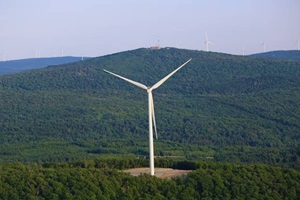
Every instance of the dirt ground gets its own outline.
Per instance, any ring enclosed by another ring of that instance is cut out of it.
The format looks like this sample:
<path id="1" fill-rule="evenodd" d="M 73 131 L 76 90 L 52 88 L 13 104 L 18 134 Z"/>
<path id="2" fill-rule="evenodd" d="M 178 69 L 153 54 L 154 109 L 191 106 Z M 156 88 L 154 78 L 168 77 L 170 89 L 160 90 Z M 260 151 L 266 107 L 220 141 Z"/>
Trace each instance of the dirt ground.
<path id="1" fill-rule="evenodd" d="M 193 171 L 194 170 L 180 170 L 169 168 L 155 168 L 155 176 L 161 178 L 165 179 L 169 179 L 173 177 L 177 177 L 180 176 L 185 175 Z M 124 170 L 124 172 L 129 173 L 134 176 L 137 176 L 143 174 L 149 174 L 149 168 L 132 168 L 134 169 L 130 169 Z"/>

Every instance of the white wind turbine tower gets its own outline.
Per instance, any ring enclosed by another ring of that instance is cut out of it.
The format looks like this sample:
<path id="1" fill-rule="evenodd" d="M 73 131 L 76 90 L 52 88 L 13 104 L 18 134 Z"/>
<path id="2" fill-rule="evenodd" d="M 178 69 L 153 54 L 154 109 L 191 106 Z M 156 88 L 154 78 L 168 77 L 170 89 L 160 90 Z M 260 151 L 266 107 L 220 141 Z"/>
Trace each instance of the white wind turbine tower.
<path id="1" fill-rule="evenodd" d="M 206 48 L 207 53 L 209 50 L 209 44 L 215 45 L 214 44 L 214 43 L 208 40 L 208 37 L 206 32 L 206 36 L 205 34 L 206 38 L 205 42 Z"/>
<path id="2" fill-rule="evenodd" d="M 243 46 L 242 51 L 242 55 L 245 56 L 245 46 Z"/>
<path id="3" fill-rule="evenodd" d="M 264 41 L 261 46 L 263 46 L 263 51 L 265 54 L 266 50 L 266 43 Z"/>
<path id="4" fill-rule="evenodd" d="M 2 61 L 5 62 L 6 62 L 6 56 L 4 52 L 2 56 Z"/>
<path id="5" fill-rule="evenodd" d="M 192 60 L 190 59 L 169 74 L 155 84 L 151 87 L 148 87 L 145 85 L 132 80 L 126 78 L 111 72 L 104 69 L 104 71 L 108 73 L 126 81 L 130 83 L 147 91 L 148 95 L 148 110 L 149 130 L 149 146 L 150 164 L 150 175 L 154 175 L 154 154 L 153 135 L 153 126 L 154 126 L 156 137 L 157 139 L 157 133 L 155 117 L 154 108 L 154 103 L 153 99 L 152 90 L 156 89 L 157 88 L 161 85 L 175 73 L 189 62 Z"/>

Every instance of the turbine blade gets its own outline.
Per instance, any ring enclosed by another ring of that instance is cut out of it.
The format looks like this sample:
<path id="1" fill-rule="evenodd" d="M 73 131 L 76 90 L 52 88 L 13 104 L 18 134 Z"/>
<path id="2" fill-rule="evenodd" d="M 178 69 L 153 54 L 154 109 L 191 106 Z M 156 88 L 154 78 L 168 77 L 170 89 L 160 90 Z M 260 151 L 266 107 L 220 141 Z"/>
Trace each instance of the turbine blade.
<path id="1" fill-rule="evenodd" d="M 207 42 L 210 44 L 215 45 L 213 42 L 209 41 Z"/>
<path id="2" fill-rule="evenodd" d="M 152 90 L 157 88 L 162 84 L 175 73 L 189 62 L 193 59 L 190 59 L 187 61 L 179 67 L 165 77 L 155 84 L 150 88 Z"/>
<path id="3" fill-rule="evenodd" d="M 129 79 L 116 74 L 104 69 L 102 70 L 104 71 L 119 78 L 124 80 L 143 89 L 147 90 L 148 89 L 147 86 L 144 85 L 135 81 Z"/>
<path id="4" fill-rule="evenodd" d="M 157 129 L 155 117 L 154 104 L 154 102 L 152 92 L 150 92 L 151 105 L 152 119 L 153 123 L 156 136 L 156 139 L 158 139 Z"/>
<path id="5" fill-rule="evenodd" d="M 205 36 L 206 36 L 206 41 L 208 41 L 208 39 L 207 32 Z"/>

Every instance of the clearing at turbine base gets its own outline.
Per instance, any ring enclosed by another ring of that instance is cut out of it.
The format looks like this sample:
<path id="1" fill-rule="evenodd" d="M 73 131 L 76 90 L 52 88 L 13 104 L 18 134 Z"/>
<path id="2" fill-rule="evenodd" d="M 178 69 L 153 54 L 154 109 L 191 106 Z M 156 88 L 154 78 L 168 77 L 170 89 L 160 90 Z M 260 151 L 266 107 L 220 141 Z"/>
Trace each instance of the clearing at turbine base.
<path id="1" fill-rule="evenodd" d="M 152 86 L 153 87 L 148 87 L 143 84 L 137 82 L 126 78 L 111 72 L 104 69 L 104 71 L 115 76 L 128 82 L 134 85 L 146 90 L 148 94 L 148 107 L 149 127 L 149 145 L 150 163 L 150 175 L 154 175 L 154 154 L 153 135 L 153 125 L 154 127 L 157 139 L 157 133 L 155 117 L 154 109 L 154 105 L 152 91 L 153 90 L 157 88 L 161 85 L 175 73 L 189 62 L 192 60 L 190 59 L 169 74 L 165 77 Z"/>

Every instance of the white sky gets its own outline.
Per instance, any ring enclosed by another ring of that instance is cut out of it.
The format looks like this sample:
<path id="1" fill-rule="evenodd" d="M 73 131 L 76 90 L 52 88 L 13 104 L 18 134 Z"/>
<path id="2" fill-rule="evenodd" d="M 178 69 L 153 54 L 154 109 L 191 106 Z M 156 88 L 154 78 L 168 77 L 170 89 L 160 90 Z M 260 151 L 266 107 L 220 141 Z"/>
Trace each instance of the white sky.
<path id="1" fill-rule="evenodd" d="M 63 48 L 64 55 L 81 56 L 100 56 L 117 52 L 157 45 L 158 38 L 162 47 L 175 47 L 189 49 L 205 50 L 204 42 L 206 32 L 208 37 L 215 45 L 208 46 L 210 51 L 221 52 L 233 54 L 241 54 L 244 46 L 246 55 L 263 51 L 262 43 L 266 42 L 266 51 L 297 49 L 297 41 L 300 37 L 300 0 L 172 0 L 50 0 L 0 0 L 0 62 L 4 54 L 7 60 L 34 57 L 38 53 L 43 57 L 60 56 Z"/>

